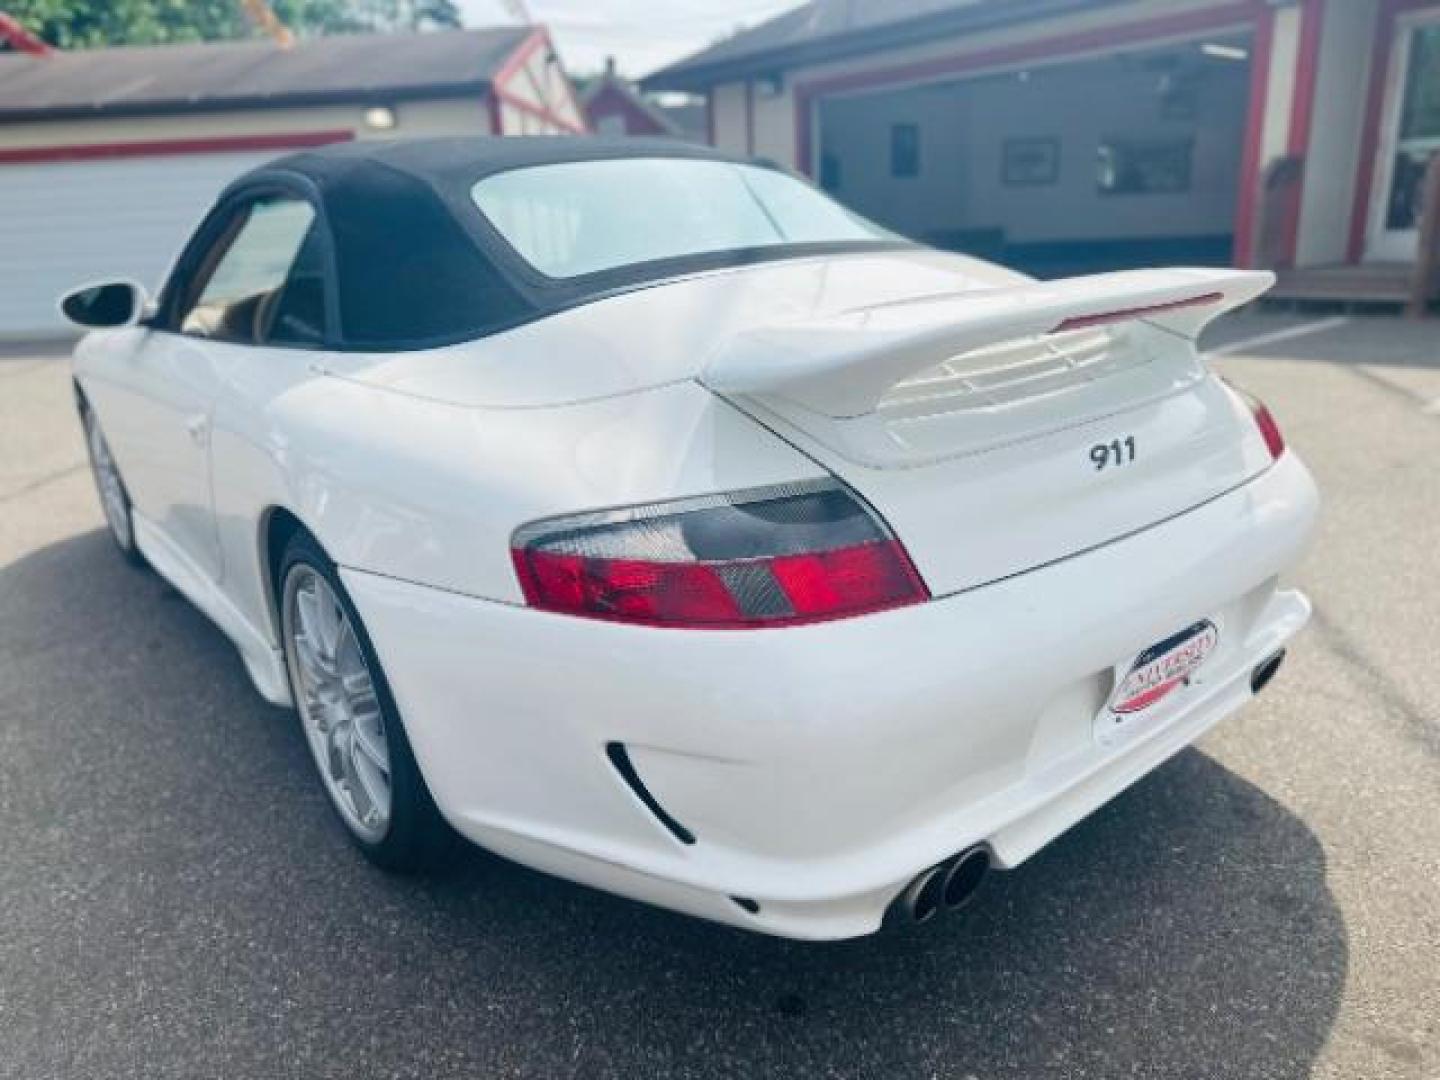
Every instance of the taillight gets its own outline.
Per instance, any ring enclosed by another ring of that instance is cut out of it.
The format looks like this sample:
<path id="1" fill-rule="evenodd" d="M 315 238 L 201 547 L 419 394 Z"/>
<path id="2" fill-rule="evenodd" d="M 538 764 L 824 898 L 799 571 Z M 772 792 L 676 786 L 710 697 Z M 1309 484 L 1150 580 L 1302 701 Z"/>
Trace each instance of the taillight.
<path id="1" fill-rule="evenodd" d="M 1284 436 L 1277 422 L 1267 406 L 1255 396 L 1227 381 L 1226 385 L 1240 397 L 1249 410 L 1273 460 L 1277 460 L 1284 454 L 1286 447 Z"/>
<path id="2" fill-rule="evenodd" d="M 930 596 L 902 546 L 868 508 L 834 480 L 815 482 L 549 519 L 520 528 L 513 538 L 512 557 L 528 605 L 547 611 L 655 626 L 723 629 L 786 626 L 852 616 L 922 602 Z"/>
<path id="3" fill-rule="evenodd" d="M 1276 421 L 1267 406 L 1256 400 L 1252 412 L 1255 422 L 1261 433 L 1268 449 L 1273 459 L 1277 460 L 1284 454 L 1286 447 L 1284 437 Z"/>

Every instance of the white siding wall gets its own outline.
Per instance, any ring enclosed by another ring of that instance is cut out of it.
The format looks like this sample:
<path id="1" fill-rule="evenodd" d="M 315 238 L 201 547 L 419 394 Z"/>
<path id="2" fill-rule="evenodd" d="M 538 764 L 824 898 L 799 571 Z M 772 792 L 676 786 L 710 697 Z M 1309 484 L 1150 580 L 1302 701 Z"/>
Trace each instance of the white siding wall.
<path id="1" fill-rule="evenodd" d="M 757 156 L 764 157 L 790 168 L 796 168 L 795 100 L 792 84 L 787 79 L 777 92 L 757 84 L 754 103 L 754 151 Z"/>
<path id="2" fill-rule="evenodd" d="M 720 149 L 732 153 L 743 154 L 747 151 L 746 120 L 746 90 L 744 84 L 734 83 L 713 87 L 711 94 L 712 119 L 714 135 L 714 145 Z"/>
<path id="3" fill-rule="evenodd" d="M 0 320 L 0 339 L 56 336 L 70 331 L 54 306 L 61 294 L 89 282 L 118 277 L 132 277 L 154 291 L 187 237 L 223 187 L 239 173 L 264 162 L 272 154 L 212 154 L 52 164 L 0 165 Z"/>

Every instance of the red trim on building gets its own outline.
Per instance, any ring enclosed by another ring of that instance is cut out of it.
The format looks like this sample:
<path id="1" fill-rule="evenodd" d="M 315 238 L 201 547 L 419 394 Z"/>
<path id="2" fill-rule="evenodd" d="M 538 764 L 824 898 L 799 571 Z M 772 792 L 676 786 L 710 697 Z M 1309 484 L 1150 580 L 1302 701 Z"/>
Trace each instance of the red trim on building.
<path id="1" fill-rule="evenodd" d="M 534 52 L 549 42 L 548 34 L 543 27 L 537 27 L 521 41 L 496 71 L 492 78 L 492 82 L 497 85 L 506 82 L 521 70 Z"/>
<path id="2" fill-rule="evenodd" d="M 46 42 L 30 31 L 16 19 L 7 13 L 0 11 L 0 39 L 4 39 L 16 50 L 33 56 L 46 57 L 52 54 L 54 50 Z"/>
<path id="3" fill-rule="evenodd" d="M 1381 0 L 1373 44 L 1365 120 L 1362 132 L 1355 200 L 1352 212 L 1347 257 L 1351 264 L 1363 261 L 1370 219 L 1371 202 L 1379 165 L 1378 159 L 1390 69 L 1393 62 L 1394 42 L 1400 16 L 1437 7 L 1436 0 Z"/>
<path id="4" fill-rule="evenodd" d="M 1288 153 L 1301 157 L 1307 152 L 1312 129 L 1324 26 L 1325 0 L 1303 0 L 1301 12 L 1301 25 L 1295 91 L 1292 103 L 1288 144 Z"/>
<path id="5" fill-rule="evenodd" d="M 1051 37 L 962 54 L 838 76 L 795 86 L 796 162 L 800 171 L 813 176 L 812 118 L 814 100 L 828 94 L 970 74 L 978 70 L 1060 58 L 1073 54 L 1099 50 L 1103 51 L 1169 37 L 1183 37 L 1254 22 L 1273 21 L 1273 13 L 1264 0 L 1237 0 L 1210 8 Z"/>
<path id="6" fill-rule="evenodd" d="M 1323 36 L 1326 0 L 1303 0 L 1300 16 L 1301 23 L 1294 91 L 1286 152 L 1293 157 L 1307 159 L 1312 130 Z M 1300 183 L 1288 209 L 1282 251 L 1285 264 L 1293 267 L 1297 257 L 1300 219 L 1308 167 L 1302 170 Z"/>
<path id="7" fill-rule="evenodd" d="M 538 118 L 572 134 L 582 135 L 588 133 L 586 128 L 546 107 L 539 106 L 498 85 L 492 90 L 492 96 L 510 107 Z"/>
<path id="8" fill-rule="evenodd" d="M 1255 259 L 1254 243 L 1263 168 L 1263 141 L 1275 31 L 1275 12 L 1267 7 L 1257 15 L 1252 46 L 1250 97 L 1240 172 L 1232 260 L 1236 266 L 1250 267 Z"/>
<path id="9" fill-rule="evenodd" d="M 589 134 L 583 118 L 585 114 L 570 86 L 569 79 L 565 80 L 566 92 L 576 116 L 582 118 L 579 123 L 562 116 L 552 108 L 535 104 L 509 90 L 506 84 L 522 72 L 533 55 L 543 47 L 555 52 L 548 31 L 545 27 L 537 27 L 524 39 L 499 67 L 491 80 L 492 96 L 517 109 L 535 116 L 573 134 Z M 498 117 L 494 124 L 498 134 L 502 125 Z"/>
<path id="10" fill-rule="evenodd" d="M 231 152 L 300 149 L 353 140 L 353 130 L 332 130 L 225 137 L 149 140 L 119 143 L 104 143 L 0 149 L 0 164 L 24 164 Z"/>

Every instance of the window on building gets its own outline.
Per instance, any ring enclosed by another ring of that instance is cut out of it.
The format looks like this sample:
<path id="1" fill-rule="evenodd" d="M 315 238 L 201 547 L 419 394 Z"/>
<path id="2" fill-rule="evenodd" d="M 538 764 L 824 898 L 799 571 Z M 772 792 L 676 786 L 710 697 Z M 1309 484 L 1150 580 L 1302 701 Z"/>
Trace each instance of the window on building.
<path id="1" fill-rule="evenodd" d="M 920 135 L 918 123 L 896 123 L 891 126 L 890 155 L 891 176 L 900 178 L 915 177 L 920 174 Z"/>
<path id="2" fill-rule="evenodd" d="M 1189 138 L 1137 140 L 1112 138 L 1104 140 L 1099 147 L 1097 166 L 1097 190 L 1103 195 L 1178 194 L 1190 191 L 1192 186 L 1194 140 Z"/>

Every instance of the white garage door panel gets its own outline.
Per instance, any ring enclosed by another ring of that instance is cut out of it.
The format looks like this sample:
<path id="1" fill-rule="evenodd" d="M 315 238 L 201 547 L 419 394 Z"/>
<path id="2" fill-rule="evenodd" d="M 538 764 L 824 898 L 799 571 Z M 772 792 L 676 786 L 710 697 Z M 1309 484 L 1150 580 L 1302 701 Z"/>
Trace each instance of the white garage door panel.
<path id="1" fill-rule="evenodd" d="M 225 184 L 244 171 L 276 156 L 273 152 L 154 157 L 90 162 L 0 165 L 0 338 L 46 337 L 67 332 L 67 326 L 54 309 L 59 296 L 79 284 L 113 276 L 132 276 L 154 291 L 184 241 Z"/>

